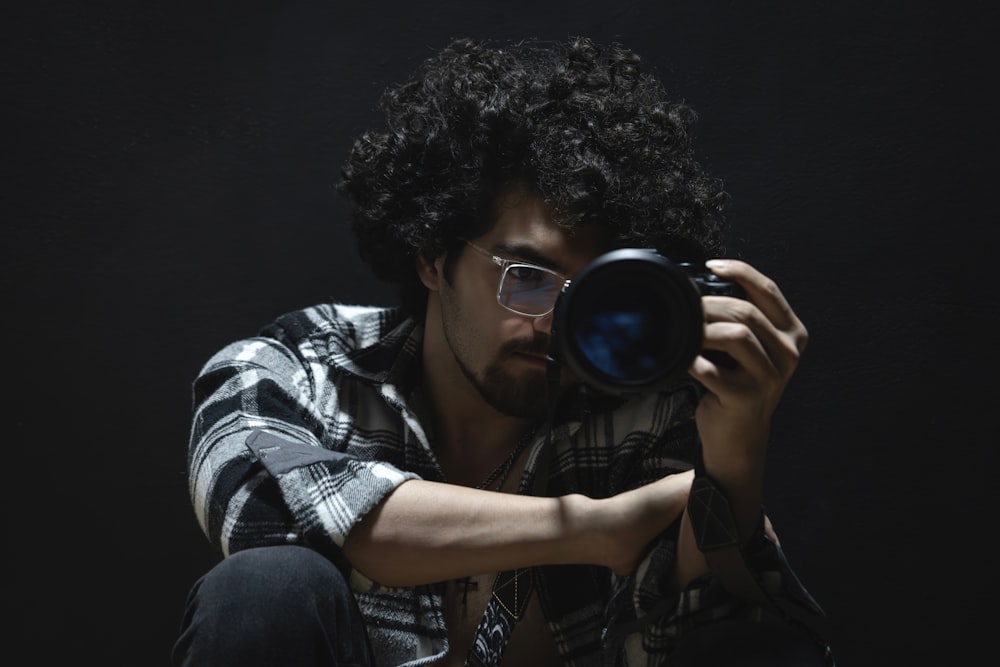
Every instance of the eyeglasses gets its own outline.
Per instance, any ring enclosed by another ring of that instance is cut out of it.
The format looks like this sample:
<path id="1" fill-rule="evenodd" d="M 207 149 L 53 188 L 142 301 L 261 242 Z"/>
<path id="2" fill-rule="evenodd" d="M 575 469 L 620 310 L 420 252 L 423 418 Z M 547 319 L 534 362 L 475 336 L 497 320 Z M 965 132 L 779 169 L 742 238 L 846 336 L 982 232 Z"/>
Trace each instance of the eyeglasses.
<path id="1" fill-rule="evenodd" d="M 497 291 L 497 301 L 500 305 L 517 314 L 533 317 L 542 317 L 552 312 L 560 292 L 569 281 L 566 277 L 550 269 L 535 265 L 502 258 L 475 244 L 466 240 L 466 244 L 491 261 L 502 269 Z"/>

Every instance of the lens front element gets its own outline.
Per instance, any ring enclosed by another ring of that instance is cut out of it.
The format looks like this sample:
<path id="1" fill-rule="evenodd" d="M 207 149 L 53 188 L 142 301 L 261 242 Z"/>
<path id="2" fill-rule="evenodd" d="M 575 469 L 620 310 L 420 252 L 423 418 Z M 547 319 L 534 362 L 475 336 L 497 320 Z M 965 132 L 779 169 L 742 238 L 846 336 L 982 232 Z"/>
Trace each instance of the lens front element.
<path id="1" fill-rule="evenodd" d="M 600 256 L 578 273 L 558 298 L 554 315 L 552 341 L 555 356 L 564 363 L 584 382 L 604 392 L 622 395 L 653 391 L 676 379 L 687 370 L 702 345 L 703 318 L 699 294 L 690 277 L 674 263 L 653 251 L 632 248 L 613 251 Z"/>

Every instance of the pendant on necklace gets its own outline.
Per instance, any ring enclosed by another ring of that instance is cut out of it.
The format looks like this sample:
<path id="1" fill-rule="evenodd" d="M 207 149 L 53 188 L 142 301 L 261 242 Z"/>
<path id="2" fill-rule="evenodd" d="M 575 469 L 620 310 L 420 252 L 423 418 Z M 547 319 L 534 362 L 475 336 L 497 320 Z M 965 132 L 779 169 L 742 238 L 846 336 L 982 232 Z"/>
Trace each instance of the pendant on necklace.
<path id="1" fill-rule="evenodd" d="M 454 585 L 463 587 L 462 598 L 462 617 L 466 619 L 467 615 L 468 596 L 469 590 L 478 590 L 478 582 L 473 581 L 471 577 L 468 576 L 454 580 Z"/>

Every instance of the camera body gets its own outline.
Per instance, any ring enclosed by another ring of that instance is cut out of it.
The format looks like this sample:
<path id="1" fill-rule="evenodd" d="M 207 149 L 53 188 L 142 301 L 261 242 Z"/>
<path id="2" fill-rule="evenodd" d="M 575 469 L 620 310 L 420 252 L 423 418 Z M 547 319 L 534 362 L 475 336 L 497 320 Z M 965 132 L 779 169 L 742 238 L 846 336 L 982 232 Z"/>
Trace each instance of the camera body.
<path id="1" fill-rule="evenodd" d="M 584 383 L 604 393 L 627 396 L 658 390 L 681 378 L 702 349 L 704 320 L 701 298 L 704 294 L 743 298 L 745 294 L 740 286 L 692 264 L 674 262 L 654 250 L 639 248 L 623 248 L 604 253 L 585 266 L 562 290 L 555 305 L 550 346 L 550 359 L 567 367 Z"/>

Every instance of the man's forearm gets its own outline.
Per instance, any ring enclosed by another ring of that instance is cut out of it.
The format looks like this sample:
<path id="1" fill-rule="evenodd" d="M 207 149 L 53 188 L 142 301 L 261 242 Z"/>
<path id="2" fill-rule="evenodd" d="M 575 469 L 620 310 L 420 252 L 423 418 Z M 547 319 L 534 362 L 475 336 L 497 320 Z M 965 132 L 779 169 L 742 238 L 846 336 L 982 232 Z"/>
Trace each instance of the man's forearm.
<path id="1" fill-rule="evenodd" d="M 555 497 L 535 497 L 484 491 L 440 483 L 414 480 L 403 483 L 350 532 L 343 547 L 348 558 L 366 576 L 385 585 L 408 586 L 520 567 L 554 564 L 586 564 L 606 566 L 622 574 L 632 572 L 654 538 L 681 515 L 691 483 L 691 472 L 669 476 L 640 488 L 606 499 L 593 499 L 577 494 Z"/>
<path id="2" fill-rule="evenodd" d="M 597 510 L 592 500 L 580 495 L 557 497 L 535 497 L 500 493 L 435 482 L 412 480 L 400 485 L 352 529 L 345 541 L 344 550 L 352 564 L 371 579 L 390 586 L 410 586 L 477 574 L 540 564 L 577 563 L 599 563 L 602 559 L 599 540 L 588 539 L 594 520 L 586 518 Z"/>

